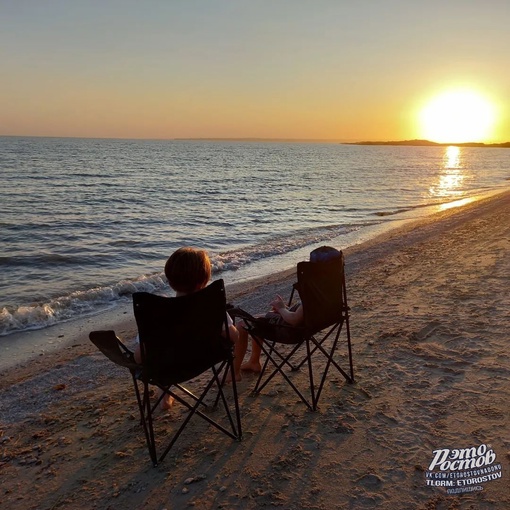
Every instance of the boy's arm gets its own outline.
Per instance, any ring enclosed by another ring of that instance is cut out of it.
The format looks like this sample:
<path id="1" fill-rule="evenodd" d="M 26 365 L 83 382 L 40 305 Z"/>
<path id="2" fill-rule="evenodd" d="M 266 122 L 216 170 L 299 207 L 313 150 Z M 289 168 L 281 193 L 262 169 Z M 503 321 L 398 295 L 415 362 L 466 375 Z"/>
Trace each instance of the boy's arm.
<path id="1" fill-rule="evenodd" d="M 294 311 L 290 311 L 285 304 L 282 298 L 278 295 L 276 299 L 271 303 L 272 308 L 282 317 L 284 321 L 293 326 L 297 326 L 301 324 L 304 318 L 302 304 Z"/>
<path id="2" fill-rule="evenodd" d="M 239 334 L 238 330 L 234 324 L 229 314 L 227 312 L 227 320 L 228 332 L 229 338 L 232 343 L 236 343 L 237 342 L 239 338 Z M 222 336 L 226 338 L 227 336 L 223 325 L 222 330 Z"/>
<path id="3" fill-rule="evenodd" d="M 237 342 L 239 338 L 239 334 L 238 330 L 235 325 L 231 324 L 233 325 L 229 325 L 229 329 L 228 327 L 229 333 L 230 342 L 235 343 Z"/>

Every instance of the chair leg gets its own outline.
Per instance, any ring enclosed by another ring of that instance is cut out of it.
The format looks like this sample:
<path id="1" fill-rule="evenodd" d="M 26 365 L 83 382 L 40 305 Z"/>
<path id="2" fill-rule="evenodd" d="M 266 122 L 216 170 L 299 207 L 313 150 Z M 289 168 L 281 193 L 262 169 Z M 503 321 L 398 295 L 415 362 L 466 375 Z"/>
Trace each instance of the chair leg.
<path id="1" fill-rule="evenodd" d="M 349 321 L 349 317 L 347 316 L 345 321 L 346 325 L 346 331 L 348 347 L 349 364 L 350 368 L 350 383 L 354 383 L 354 373 L 353 364 L 352 349 L 350 332 Z"/>
<path id="2" fill-rule="evenodd" d="M 284 356 L 280 353 L 279 353 L 275 347 L 275 342 L 271 342 L 270 348 L 268 351 L 264 345 L 265 344 L 261 344 L 261 348 L 266 355 L 266 360 L 259 375 L 254 391 L 254 393 L 259 393 L 272 379 L 275 375 L 279 372 L 286 377 L 282 369 L 285 364 L 291 366 L 294 372 L 294 369 L 288 360 L 296 351 L 299 348 L 300 344 L 296 344 L 288 355 Z M 262 384 L 260 384 L 267 367 L 270 360 L 276 369 L 266 378 Z M 277 354 L 281 361 L 279 364 L 273 358 L 273 353 Z"/>
<path id="3" fill-rule="evenodd" d="M 269 362 L 270 356 L 274 350 L 274 341 L 270 348 L 269 353 L 265 348 L 263 340 L 257 338 L 256 340 L 259 344 L 262 350 L 266 355 L 265 360 L 258 377 L 253 392 L 254 394 L 258 394 L 262 388 L 259 388 L 263 376 L 266 370 L 267 366 Z"/>
<path id="4" fill-rule="evenodd" d="M 315 341 L 314 344 L 315 344 L 311 352 L 312 357 L 318 348 L 319 350 L 319 345 L 322 345 L 330 336 L 335 330 L 338 326 L 339 325 L 335 325 L 326 333 L 320 341 L 320 342 Z M 307 357 L 305 357 L 297 364 L 297 369 L 300 369 L 304 364 L 307 360 Z"/>
<path id="5" fill-rule="evenodd" d="M 348 383 L 354 383 L 354 376 L 352 356 L 352 351 L 349 328 L 347 319 L 332 328 L 328 332 L 320 341 L 314 340 L 314 347 L 311 352 L 312 357 L 317 350 L 321 351 L 323 355 L 327 357 L 329 361 L 344 377 Z M 346 373 L 333 358 L 343 326 L 343 322 L 346 324 L 346 331 L 349 362 L 349 374 Z M 323 345 L 325 342 L 335 330 L 338 327 L 336 334 L 335 333 L 334 347 L 330 349 L 330 352 L 327 352 Z M 307 360 L 307 356 L 297 365 L 299 369 Z"/>
<path id="6" fill-rule="evenodd" d="M 186 388 L 183 386 L 179 384 L 176 384 L 175 387 L 182 391 L 184 393 L 188 395 L 188 396 L 196 401 L 200 400 L 199 399 L 199 398 Z M 207 407 L 207 403 L 206 405 L 203 401 L 202 404 L 205 407 Z"/>
<path id="7" fill-rule="evenodd" d="M 232 381 L 235 379 L 235 375 L 233 365 L 228 364 L 227 361 L 223 361 L 217 371 L 219 375 L 223 370 L 223 374 L 220 380 L 219 387 L 223 388 L 226 383 L 227 375 L 228 377 L 229 372 L 231 373 Z M 218 404 L 219 400 L 221 396 L 221 391 L 218 389 L 218 393 L 214 402 L 214 408 L 216 408 Z"/>
<path id="8" fill-rule="evenodd" d="M 232 387 L 233 388 L 234 404 L 235 411 L 236 417 L 237 428 L 235 429 L 237 433 L 237 440 L 240 441 L 242 440 L 242 429 L 240 409 L 238 395 L 237 387 L 237 383 L 234 376 L 233 378 Z M 230 359 L 230 368 L 233 374 L 234 372 L 234 364 L 233 359 Z M 234 431 L 234 426 L 233 429 Z"/>
<path id="9" fill-rule="evenodd" d="M 313 373 L 313 368 L 311 352 L 310 347 L 310 341 L 308 338 L 306 342 L 308 365 L 309 378 L 311 398 L 312 403 L 311 408 L 315 412 L 317 409 L 317 404 L 318 396 L 316 397 L 314 382 Z"/>
<path id="10" fill-rule="evenodd" d="M 273 378 L 276 374 L 280 373 L 285 380 L 304 403 L 308 406 L 310 410 L 315 410 L 313 407 L 313 401 L 311 404 L 309 401 L 296 386 L 283 369 L 284 365 L 289 364 L 288 360 L 297 350 L 301 344 L 296 344 L 288 355 L 284 357 L 279 353 L 280 358 L 283 360 L 279 363 L 272 358 L 271 354 L 271 350 L 275 350 L 274 343 L 273 341 L 270 350 L 267 350 L 263 345 L 262 348 L 266 356 L 266 362 L 262 371 L 259 376 L 259 380 L 254 391 L 255 393 L 259 393 Z M 262 384 L 259 384 L 264 374 L 267 364 L 270 360 L 274 368 L 273 372 L 264 380 Z M 313 381 L 313 374 L 312 376 L 311 375 Z"/>
<path id="11" fill-rule="evenodd" d="M 183 431 L 186 426 L 191 419 L 193 415 L 197 410 L 197 409 L 201 402 L 196 402 L 192 409 L 188 414 L 178 430 L 173 436 L 170 442 L 164 451 L 159 458 L 159 462 L 162 462 Z"/>
<path id="12" fill-rule="evenodd" d="M 222 380 L 219 379 L 219 374 L 223 367 L 222 365 L 218 371 L 215 367 L 212 368 L 218 387 L 218 394 L 216 398 L 215 407 L 221 397 L 223 405 L 231 427 L 233 435 L 229 434 L 234 438 L 241 440 L 242 436 L 240 412 L 238 398 L 237 387 L 237 383 L 234 376 L 232 378 L 232 387 L 234 399 L 234 404 L 236 419 L 236 425 L 233 420 L 232 414 L 223 390 L 226 375 L 229 371 L 234 374 L 233 358 L 227 364 Z"/>
<path id="13" fill-rule="evenodd" d="M 143 427 L 145 437 L 151 460 L 156 467 L 158 463 L 157 458 L 154 432 L 152 420 L 152 412 L 150 403 L 149 386 L 147 382 L 143 382 L 143 398 L 140 394 L 140 391 L 135 374 L 132 373 L 133 383 L 135 388 L 135 392 L 140 413 L 142 427 Z"/>
<path id="14" fill-rule="evenodd" d="M 334 343 L 329 353 L 324 348 L 320 342 L 316 344 L 318 349 L 322 352 L 324 356 L 328 358 L 328 363 L 333 365 L 344 377 L 348 383 L 353 383 L 353 378 L 343 370 L 333 358 L 334 353 L 339 339 L 340 331 L 338 331 Z"/>
<path id="15" fill-rule="evenodd" d="M 327 359 L 326 365 L 324 369 L 318 389 L 316 393 L 316 405 L 317 405 L 325 383 L 330 367 L 332 364 L 346 377 L 348 376 L 334 360 L 333 357 L 338 343 L 340 332 L 340 327 L 337 332 L 329 353 L 324 350 L 322 343 L 317 343 L 318 348 L 324 355 Z M 316 342 L 313 336 L 311 340 Z"/>
<path id="16" fill-rule="evenodd" d="M 300 398 L 311 410 L 316 411 L 318 407 L 319 399 L 324 387 L 327 376 L 332 365 L 345 378 L 348 383 L 354 383 L 354 375 L 352 359 L 352 351 L 348 319 L 346 318 L 334 326 L 319 341 L 313 336 L 305 340 L 306 346 L 306 354 L 296 367 L 301 368 L 306 362 L 307 366 L 311 400 L 309 401 L 298 389 L 283 370 L 285 363 L 294 369 L 294 366 L 289 361 L 301 344 L 296 345 L 287 356 L 283 356 L 276 348 L 276 342 L 265 341 L 261 346 L 266 356 L 266 360 L 253 392 L 259 393 L 272 379 L 277 373 L 281 374 Z M 349 365 L 348 373 L 335 361 L 334 356 L 337 348 L 344 321 L 346 330 L 348 347 Z M 316 385 L 313 362 L 313 355 L 319 350 L 326 359 L 326 365 L 319 378 L 317 388 Z M 270 375 L 266 376 L 266 370 L 270 360 L 274 369 Z M 325 343 L 331 337 L 333 338 L 331 346 L 326 348 Z M 269 344 L 269 349 L 263 344 Z M 278 362 L 277 357 L 282 361 Z"/>
<path id="17" fill-rule="evenodd" d="M 213 376 L 194 405 L 192 405 L 180 396 L 174 393 L 174 396 L 178 402 L 185 406 L 189 410 L 188 414 L 178 430 L 173 436 L 170 442 L 158 460 L 160 462 L 164 459 L 181 434 L 192 417 L 196 414 L 221 431 L 233 439 L 241 440 L 241 422 L 236 389 L 234 394 L 236 411 L 237 428 L 236 430 L 231 417 L 231 412 L 229 408 L 221 386 L 218 372 L 213 366 Z M 221 397 L 225 407 L 225 411 L 232 427 L 232 432 L 199 410 L 200 405 L 214 383 L 216 383 L 223 397 Z M 235 381 L 233 381 L 233 389 L 235 386 Z"/>

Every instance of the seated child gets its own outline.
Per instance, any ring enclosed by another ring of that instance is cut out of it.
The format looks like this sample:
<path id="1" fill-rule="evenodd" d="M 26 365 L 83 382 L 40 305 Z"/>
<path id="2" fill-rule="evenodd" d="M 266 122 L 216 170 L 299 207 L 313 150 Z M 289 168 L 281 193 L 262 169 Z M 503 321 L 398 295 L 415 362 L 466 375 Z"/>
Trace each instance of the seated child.
<path id="1" fill-rule="evenodd" d="M 247 362 L 243 364 L 242 362 L 246 352 L 248 343 L 248 332 L 243 322 L 241 320 L 238 324 L 238 329 L 239 339 L 235 347 L 235 357 L 234 364 L 239 368 L 235 371 L 247 371 L 257 373 L 261 372 L 260 354 L 261 356 L 261 347 L 259 342 L 252 338 L 252 348 L 250 356 Z M 303 308 L 300 303 L 296 304 L 289 308 L 281 297 L 278 295 L 270 304 L 272 310 L 264 316 L 270 323 L 277 324 L 287 324 L 293 326 L 299 326 L 304 320 Z M 310 262 L 324 262 L 341 256 L 340 252 L 334 248 L 328 246 L 324 246 L 313 250 L 310 254 Z"/>
<path id="2" fill-rule="evenodd" d="M 202 289 L 206 287 L 211 277 L 211 265 L 210 260 L 206 251 L 189 247 L 182 247 L 173 253 L 166 262 L 164 272 L 170 286 L 176 293 L 176 297 L 187 295 Z M 233 343 L 237 343 L 238 339 L 238 331 L 229 315 L 227 314 L 229 337 Z M 173 398 L 166 393 L 160 404 L 162 409 L 169 409 L 173 402 Z M 141 363 L 141 358 L 140 345 L 138 342 L 134 354 L 136 363 Z M 161 394 L 161 390 L 159 390 L 158 398 Z"/>
<path id="3" fill-rule="evenodd" d="M 250 357 L 246 363 L 242 364 L 247 349 L 248 341 L 248 332 L 242 320 L 238 324 L 238 341 L 235 347 L 235 355 L 234 364 L 238 367 L 239 372 L 244 371 L 258 373 L 261 371 L 260 355 L 261 355 L 261 347 L 259 342 L 252 338 L 252 345 Z M 270 323 L 279 324 L 288 324 L 294 326 L 300 325 L 303 321 L 303 309 L 300 303 L 288 308 L 281 296 L 277 295 L 277 297 L 270 303 L 271 309 L 264 317 L 268 319 Z"/>

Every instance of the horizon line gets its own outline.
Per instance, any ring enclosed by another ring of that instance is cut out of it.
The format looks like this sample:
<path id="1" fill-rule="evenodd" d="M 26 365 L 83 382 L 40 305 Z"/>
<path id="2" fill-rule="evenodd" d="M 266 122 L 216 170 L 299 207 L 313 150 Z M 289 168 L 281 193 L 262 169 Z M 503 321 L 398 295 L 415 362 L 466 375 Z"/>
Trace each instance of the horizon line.
<path id="1" fill-rule="evenodd" d="M 382 140 L 369 140 L 326 138 L 291 138 L 249 137 L 183 137 L 161 138 L 153 138 L 119 137 L 113 136 L 109 137 L 101 136 L 69 136 L 47 135 L 8 135 L 0 134 L 0 138 L 58 138 L 79 139 L 102 140 L 129 140 L 152 141 L 252 141 L 275 142 L 314 143 L 331 143 L 363 145 L 399 145 L 417 143 L 415 144 L 444 146 L 453 145 L 486 145 L 484 146 L 510 144 L 510 141 L 504 142 L 478 142 L 474 141 L 464 142 L 436 142 L 425 139 Z"/>

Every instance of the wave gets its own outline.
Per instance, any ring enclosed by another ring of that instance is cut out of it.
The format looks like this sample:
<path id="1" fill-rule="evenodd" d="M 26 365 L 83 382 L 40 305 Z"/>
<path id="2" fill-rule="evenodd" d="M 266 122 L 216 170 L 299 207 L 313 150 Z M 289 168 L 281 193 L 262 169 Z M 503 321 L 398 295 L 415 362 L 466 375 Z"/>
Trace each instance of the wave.
<path id="1" fill-rule="evenodd" d="M 236 270 L 245 265 L 259 260 L 285 254 L 304 247 L 317 243 L 326 241 L 359 229 L 361 225 L 333 225 L 324 227 L 309 229 L 305 229 L 267 239 L 260 243 L 238 250 L 232 250 L 213 256 L 211 260 L 213 267 L 213 271 Z M 362 224 L 362 226 L 367 226 L 376 222 Z"/>
<path id="2" fill-rule="evenodd" d="M 110 286 L 98 287 L 82 291 L 73 292 L 68 295 L 52 299 L 44 303 L 37 303 L 15 307 L 5 307 L 0 310 L 0 336 L 5 336 L 14 332 L 40 329 L 76 318 L 89 316 L 113 307 L 131 297 L 134 292 L 142 292 L 163 293 L 167 285 L 162 273 L 140 277 L 134 280 L 125 280 Z"/>
<path id="3" fill-rule="evenodd" d="M 43 302 L 17 306 L 8 306 L 0 309 L 0 337 L 16 332 L 40 329 L 81 317 L 90 316 L 114 307 L 129 300 L 134 292 L 148 292 L 166 295 L 172 294 L 162 272 L 140 276 L 134 279 L 125 279 L 112 285 L 102 286 L 75 292 Z M 210 254 L 214 277 L 225 271 L 235 270 L 261 259 L 276 257 L 313 244 L 323 242 L 359 229 L 360 225 L 332 225 L 325 227 L 300 230 L 292 233 L 267 239 L 262 243 L 224 252 Z M 13 263 L 13 257 L 2 257 L 0 263 Z"/>

